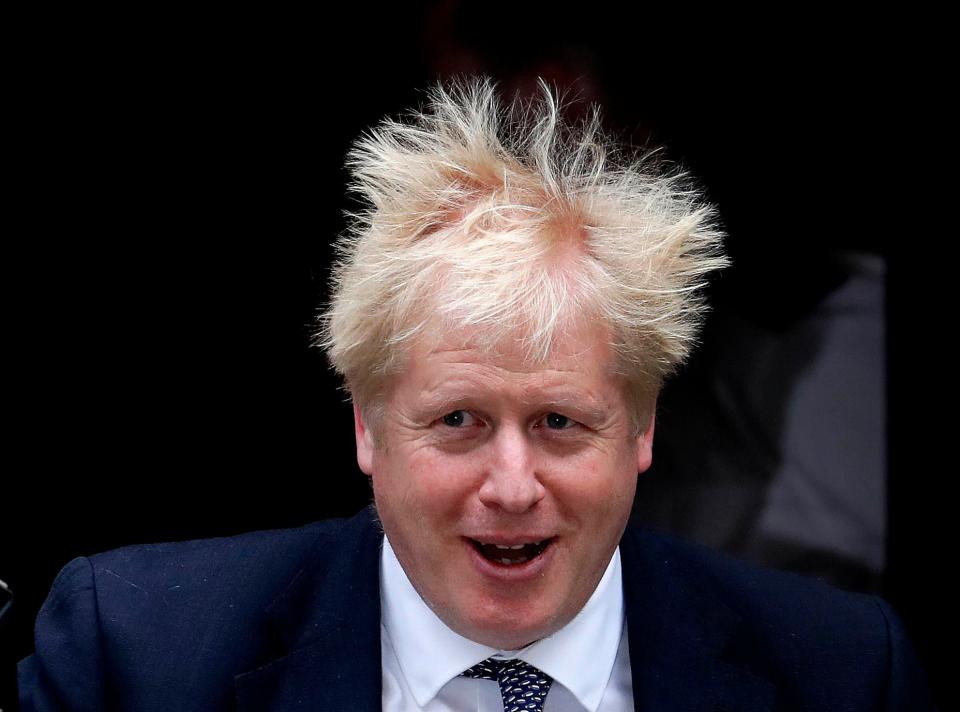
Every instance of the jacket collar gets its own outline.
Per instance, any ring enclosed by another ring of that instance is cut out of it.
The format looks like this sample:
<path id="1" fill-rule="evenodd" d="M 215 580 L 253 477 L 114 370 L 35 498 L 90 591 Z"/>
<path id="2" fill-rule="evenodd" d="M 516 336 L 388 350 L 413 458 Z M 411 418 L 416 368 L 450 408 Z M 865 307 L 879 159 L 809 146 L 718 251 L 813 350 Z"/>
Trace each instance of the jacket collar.
<path id="1" fill-rule="evenodd" d="M 368 508 L 353 518 L 321 532 L 313 556 L 267 611 L 283 654 L 274 661 L 236 678 L 238 710 L 293 710 L 322 709 L 381 710 L 381 684 L 379 561 L 383 535 L 372 509 Z M 629 528 L 620 544 L 635 707 L 638 712 L 674 712 L 697 709 L 722 709 L 728 712 L 763 712 L 772 706 L 776 690 L 769 681 L 734 662 L 728 652 L 735 643 L 742 617 L 720 600 L 716 589 L 698 567 L 679 557 L 656 536 Z"/>
<path id="2" fill-rule="evenodd" d="M 369 507 L 353 518 L 324 529 L 316 542 L 313 555 L 287 588 L 266 610 L 274 634 L 277 638 L 282 656 L 263 666 L 235 678 L 238 710 L 381 710 L 379 555 L 383 536 L 373 510 Z"/>

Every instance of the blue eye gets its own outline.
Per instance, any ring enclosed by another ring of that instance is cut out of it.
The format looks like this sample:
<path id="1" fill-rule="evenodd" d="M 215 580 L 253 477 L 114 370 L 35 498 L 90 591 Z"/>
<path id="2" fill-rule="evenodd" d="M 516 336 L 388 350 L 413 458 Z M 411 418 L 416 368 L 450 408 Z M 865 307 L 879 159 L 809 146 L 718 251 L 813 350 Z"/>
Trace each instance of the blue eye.
<path id="1" fill-rule="evenodd" d="M 566 416 L 556 413 L 550 413 L 544 418 L 548 428 L 556 430 L 561 430 L 570 427 L 574 422 Z"/>
<path id="2" fill-rule="evenodd" d="M 462 410 L 457 410 L 443 416 L 442 420 L 445 425 L 456 428 L 462 426 L 465 422 L 467 413 Z"/>

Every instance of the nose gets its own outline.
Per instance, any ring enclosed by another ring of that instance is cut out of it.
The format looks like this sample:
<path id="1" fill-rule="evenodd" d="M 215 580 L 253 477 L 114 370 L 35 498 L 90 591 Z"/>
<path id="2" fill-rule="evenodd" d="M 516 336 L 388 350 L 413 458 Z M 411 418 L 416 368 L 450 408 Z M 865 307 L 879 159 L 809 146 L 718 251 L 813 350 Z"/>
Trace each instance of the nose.
<path id="1" fill-rule="evenodd" d="M 485 477 L 479 491 L 479 498 L 484 505 L 510 513 L 518 514 L 528 511 L 545 496 L 546 491 L 538 476 L 536 466 L 536 454 L 525 432 L 519 428 L 503 428 L 496 435 L 490 444 L 493 449 Z"/>

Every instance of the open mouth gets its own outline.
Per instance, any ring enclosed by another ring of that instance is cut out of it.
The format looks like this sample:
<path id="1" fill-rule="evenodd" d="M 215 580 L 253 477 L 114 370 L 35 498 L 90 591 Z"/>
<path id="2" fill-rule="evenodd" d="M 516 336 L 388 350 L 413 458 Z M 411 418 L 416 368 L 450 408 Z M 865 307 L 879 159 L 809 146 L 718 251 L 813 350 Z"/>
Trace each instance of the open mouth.
<path id="1" fill-rule="evenodd" d="M 493 563 L 504 566 L 514 566 L 525 563 L 539 556 L 553 542 L 553 538 L 540 541 L 510 545 L 501 545 L 486 543 L 471 539 L 470 541 L 474 547 L 484 558 Z"/>

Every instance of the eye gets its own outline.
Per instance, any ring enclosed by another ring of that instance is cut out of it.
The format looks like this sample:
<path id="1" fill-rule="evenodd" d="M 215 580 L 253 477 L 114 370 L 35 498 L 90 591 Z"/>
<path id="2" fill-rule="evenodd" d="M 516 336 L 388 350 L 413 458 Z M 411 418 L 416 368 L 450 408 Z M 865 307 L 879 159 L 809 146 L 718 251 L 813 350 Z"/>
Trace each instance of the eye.
<path id="1" fill-rule="evenodd" d="M 551 412 L 545 416 L 544 421 L 547 427 L 552 430 L 562 430 L 567 429 L 575 425 L 575 421 L 568 417 L 559 413 Z"/>
<path id="2" fill-rule="evenodd" d="M 456 410 L 441 417 L 442 422 L 447 426 L 453 428 L 458 428 L 472 423 L 473 417 L 468 411 L 462 410 Z"/>

